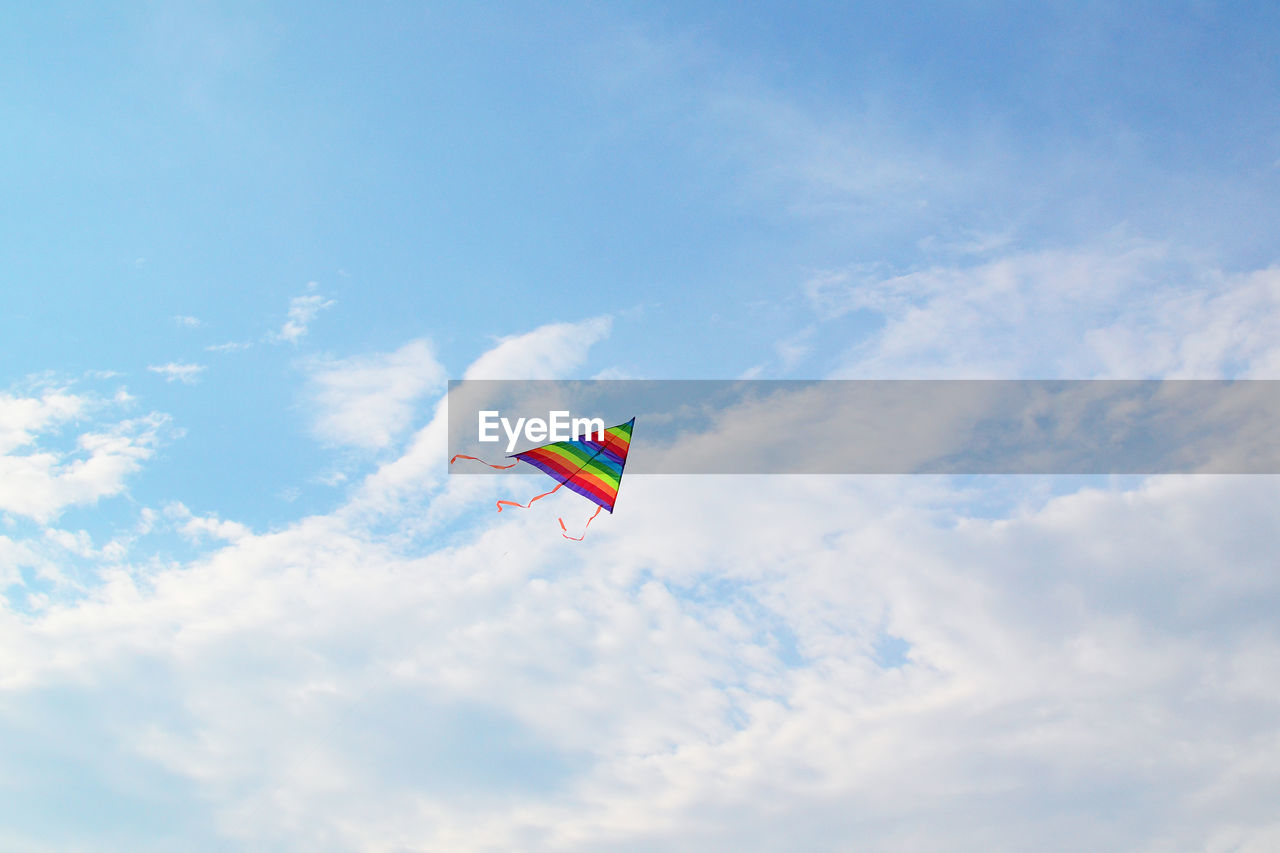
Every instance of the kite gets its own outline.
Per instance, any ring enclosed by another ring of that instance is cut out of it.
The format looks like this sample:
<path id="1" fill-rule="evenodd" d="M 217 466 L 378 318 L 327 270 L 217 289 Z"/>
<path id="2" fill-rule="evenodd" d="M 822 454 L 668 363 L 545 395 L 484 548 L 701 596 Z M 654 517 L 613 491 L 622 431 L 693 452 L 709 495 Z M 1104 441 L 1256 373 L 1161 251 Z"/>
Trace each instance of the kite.
<path id="1" fill-rule="evenodd" d="M 509 469 L 523 461 L 551 476 L 558 484 L 551 490 L 535 496 L 525 504 L 504 500 L 497 501 L 497 510 L 501 512 L 504 506 L 530 508 L 534 502 L 566 487 L 598 505 L 588 520 L 581 537 L 569 536 L 563 520 L 558 518 L 564 538 L 580 542 L 585 536 L 586 527 L 604 510 L 612 514 L 629 450 L 635 417 L 631 421 L 605 429 L 602 435 L 589 433 L 583 437 L 548 444 L 508 456 L 518 461 L 505 465 L 493 465 L 475 457 L 459 454 L 450 458 L 450 465 L 460 458 L 480 462 L 496 469 Z"/>

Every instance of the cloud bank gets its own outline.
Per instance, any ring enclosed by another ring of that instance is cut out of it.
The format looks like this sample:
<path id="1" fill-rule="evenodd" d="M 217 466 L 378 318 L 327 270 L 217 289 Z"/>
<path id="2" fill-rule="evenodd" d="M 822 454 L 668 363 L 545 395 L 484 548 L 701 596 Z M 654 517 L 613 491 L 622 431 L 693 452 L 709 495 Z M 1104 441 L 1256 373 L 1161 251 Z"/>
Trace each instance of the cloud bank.
<path id="1" fill-rule="evenodd" d="M 147 516 L 148 537 L 175 532 L 206 548 L 171 565 L 149 560 L 146 539 L 95 557 L 101 583 L 75 599 L 53 599 L 35 615 L 0 610 L 0 734 L 11 747 L 10 773 L 39 801 L 55 802 L 72 782 L 110 796 L 122 818 L 102 822 L 111 838 L 134 849 L 161 849 L 178 837 L 192 850 L 239 845 L 290 850 L 921 850 L 1266 850 L 1278 839 L 1280 644 L 1273 516 L 1280 497 L 1274 477 L 1161 477 L 1126 488 L 1072 488 L 1056 498 L 1020 482 L 959 483 L 933 478 L 637 477 L 626 480 L 619 512 L 579 544 L 560 539 L 554 518 L 586 515 L 576 496 L 555 495 L 530 513 L 491 513 L 492 496 L 524 480 L 443 477 L 444 414 L 439 407 L 396 459 L 377 468 L 338 510 L 264 532 L 176 505 Z M 569 372 L 607 323 L 557 324 L 500 342 L 466 373 Z M 54 396 L 12 404 L 10 445 L 72 416 L 76 402 Z M 18 849 L 57 818 L 13 801 L 0 808 Z M 426 365 L 427 347 L 417 342 L 346 369 L 384 378 L 405 364 Z M 35 560 L 28 542 L 1 540 L 0 558 L 20 567 Z M 403 414 L 391 404 L 381 409 L 391 435 Z"/>

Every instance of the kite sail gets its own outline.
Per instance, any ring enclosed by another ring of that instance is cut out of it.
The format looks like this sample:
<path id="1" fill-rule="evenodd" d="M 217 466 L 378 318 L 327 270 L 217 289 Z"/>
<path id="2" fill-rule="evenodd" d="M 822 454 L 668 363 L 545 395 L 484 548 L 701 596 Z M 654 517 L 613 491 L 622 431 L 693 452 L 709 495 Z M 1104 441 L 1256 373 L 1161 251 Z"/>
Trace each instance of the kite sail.
<path id="1" fill-rule="evenodd" d="M 459 458 L 471 459 L 498 469 L 511 468 L 521 460 L 539 469 L 557 481 L 557 487 L 531 498 L 526 505 L 504 500 L 496 501 L 499 513 L 505 506 L 528 508 L 536 501 L 566 487 L 597 504 L 597 509 L 587 522 L 587 527 L 602 510 L 613 512 L 630 445 L 635 417 L 627 422 L 604 430 L 603 434 L 593 433 L 575 439 L 548 444 L 508 456 L 517 460 L 509 465 L 490 465 L 475 457 L 456 455 L 450 460 L 451 464 Z M 561 518 L 560 524 L 565 538 L 581 541 L 582 537 L 570 537 Z"/>
<path id="2" fill-rule="evenodd" d="M 603 434 L 544 445 L 508 457 L 524 461 L 543 471 L 566 487 L 596 503 L 605 510 L 612 513 L 629 449 L 634 417 L 631 421 L 606 429 Z"/>

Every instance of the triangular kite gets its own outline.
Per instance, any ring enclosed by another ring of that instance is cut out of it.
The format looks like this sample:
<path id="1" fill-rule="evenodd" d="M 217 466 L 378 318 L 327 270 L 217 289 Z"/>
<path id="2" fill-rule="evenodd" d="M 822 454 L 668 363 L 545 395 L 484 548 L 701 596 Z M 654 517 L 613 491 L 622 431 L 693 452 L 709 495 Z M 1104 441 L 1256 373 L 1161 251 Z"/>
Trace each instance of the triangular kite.
<path id="1" fill-rule="evenodd" d="M 589 526 L 602 509 L 612 513 L 616 502 L 621 479 L 629 450 L 635 417 L 630 421 L 604 430 L 603 436 L 595 432 L 575 439 L 543 445 L 508 457 L 530 464 L 552 477 L 558 484 L 555 488 L 531 498 L 526 504 L 503 500 L 496 501 L 499 513 L 505 506 L 528 508 L 536 501 L 566 487 L 596 503 L 598 508 L 583 527 Z M 474 460 L 498 469 L 512 468 L 517 462 L 506 465 L 493 465 L 477 458 L 459 454 L 450 459 L 450 465 L 460 458 Z M 561 518 L 560 523 L 564 537 L 580 542 L 583 537 L 570 537 Z"/>
<path id="2" fill-rule="evenodd" d="M 543 445 L 508 457 L 526 462 L 541 470 L 566 487 L 596 503 L 606 511 L 612 513 L 629 449 L 634 422 L 633 418 L 628 422 L 606 429 L 602 435 L 591 433 L 586 437 Z"/>

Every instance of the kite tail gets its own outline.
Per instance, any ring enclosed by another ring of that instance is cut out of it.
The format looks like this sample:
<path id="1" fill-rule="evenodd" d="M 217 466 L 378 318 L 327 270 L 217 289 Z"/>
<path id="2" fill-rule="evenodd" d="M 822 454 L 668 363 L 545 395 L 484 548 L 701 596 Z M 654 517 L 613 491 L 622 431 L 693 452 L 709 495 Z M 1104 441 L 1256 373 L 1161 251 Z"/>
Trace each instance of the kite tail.
<path id="1" fill-rule="evenodd" d="M 541 498 L 549 495 L 555 492 L 565 484 L 560 482 L 556 487 L 549 491 L 535 496 L 526 504 L 520 504 L 515 502 L 504 500 L 500 500 L 496 502 L 498 512 L 502 511 L 504 505 L 520 508 L 530 508 L 533 503 Z"/>
<path id="2" fill-rule="evenodd" d="M 589 526 L 592 520 L 599 515 L 603 507 L 598 506 L 595 512 L 588 520 L 584 528 L 583 535 L 579 537 L 572 537 L 567 534 L 567 529 L 562 518 L 558 519 L 563 532 L 562 537 L 575 541 L 581 541 L 585 538 L 586 530 Z"/>
<path id="3" fill-rule="evenodd" d="M 553 493 L 560 488 L 563 482 L 551 490 L 547 492 L 540 494 L 531 499 L 527 504 L 520 504 L 512 501 L 500 500 L 496 503 L 498 512 L 502 511 L 504 505 L 520 508 L 528 508 L 536 501 L 541 498 Z M 451 466 L 458 458 L 476 461 L 486 465 L 491 468 L 502 470 L 513 468 L 518 462 L 507 465 L 495 465 L 475 457 L 462 454 L 457 454 L 450 459 Z"/>
<path id="4" fill-rule="evenodd" d="M 451 466 L 458 458 L 481 462 L 491 468 L 502 470 L 509 469 L 519 463 L 514 463 L 507 465 L 495 465 L 485 462 L 479 458 L 462 454 L 457 454 L 450 459 Z"/>

